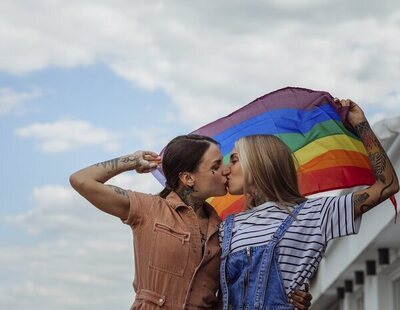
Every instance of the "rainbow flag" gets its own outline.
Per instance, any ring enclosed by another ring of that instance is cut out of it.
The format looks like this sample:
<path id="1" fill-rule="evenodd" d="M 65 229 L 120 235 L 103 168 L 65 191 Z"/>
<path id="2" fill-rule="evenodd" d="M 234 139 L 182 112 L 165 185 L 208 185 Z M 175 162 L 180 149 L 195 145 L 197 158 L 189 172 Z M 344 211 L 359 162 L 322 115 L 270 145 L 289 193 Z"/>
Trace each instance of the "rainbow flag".
<path id="1" fill-rule="evenodd" d="M 270 93 L 259 98 L 227 116 L 213 122 L 200 128 L 192 133 L 210 136 L 219 142 L 224 158 L 224 162 L 228 163 L 230 154 L 234 146 L 235 141 L 244 136 L 256 134 L 272 134 L 277 136 L 285 142 L 291 149 L 299 165 L 297 171 L 300 189 L 302 195 L 308 195 L 329 190 L 352 187 L 360 185 L 369 185 L 375 182 L 365 148 L 360 140 L 349 128 L 344 122 L 347 111 L 334 103 L 333 98 L 329 93 L 300 88 L 288 87 Z M 229 214 L 242 211 L 244 206 L 244 198 L 240 196 L 227 195 L 208 199 L 223 219 Z"/>

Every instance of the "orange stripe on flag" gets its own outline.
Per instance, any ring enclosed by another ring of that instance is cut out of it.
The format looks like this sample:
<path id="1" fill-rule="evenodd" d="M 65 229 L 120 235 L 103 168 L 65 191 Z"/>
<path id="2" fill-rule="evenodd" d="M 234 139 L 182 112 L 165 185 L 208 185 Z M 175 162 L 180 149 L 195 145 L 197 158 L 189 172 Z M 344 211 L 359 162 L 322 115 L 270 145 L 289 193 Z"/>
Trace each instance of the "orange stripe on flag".
<path id="1" fill-rule="evenodd" d="M 303 173 L 311 171 L 318 170 L 335 167 L 346 166 L 353 166 L 367 169 L 371 169 L 369 162 L 368 157 L 358 152 L 345 150 L 331 150 L 319 156 L 300 166 L 297 171 L 299 173 Z"/>
<path id="2" fill-rule="evenodd" d="M 219 215 L 226 209 L 236 202 L 237 201 L 243 197 L 240 195 L 232 195 L 228 193 L 224 196 L 218 197 L 213 197 L 207 200 L 214 208 Z"/>

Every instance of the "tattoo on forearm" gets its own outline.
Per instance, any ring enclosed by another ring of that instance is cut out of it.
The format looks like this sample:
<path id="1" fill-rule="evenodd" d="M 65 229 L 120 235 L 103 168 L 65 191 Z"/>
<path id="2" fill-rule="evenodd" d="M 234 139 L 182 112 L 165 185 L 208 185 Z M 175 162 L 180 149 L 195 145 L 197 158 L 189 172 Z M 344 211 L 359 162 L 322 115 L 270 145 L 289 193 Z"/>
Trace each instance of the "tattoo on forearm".
<path id="1" fill-rule="evenodd" d="M 119 158 L 115 158 L 113 159 L 96 164 L 96 166 L 103 166 L 104 169 L 108 171 L 107 172 L 113 171 L 117 169 L 118 165 Z"/>
<path id="2" fill-rule="evenodd" d="M 364 121 L 354 126 L 354 129 L 359 136 L 363 141 L 367 148 L 369 148 L 373 146 L 377 141 L 376 142 L 376 138 L 368 122 L 366 121 Z M 380 145 L 379 141 L 378 144 L 379 145 Z"/>
<path id="3" fill-rule="evenodd" d="M 360 209 L 362 214 L 363 214 L 367 212 L 372 209 L 375 205 L 362 205 Z"/>
<path id="4" fill-rule="evenodd" d="M 387 165 L 387 157 L 385 153 L 380 152 L 376 152 L 368 155 L 375 175 L 376 180 L 378 180 L 384 183 L 385 184 L 386 183 L 386 179 L 383 173 Z"/>
<path id="5" fill-rule="evenodd" d="M 126 191 L 126 190 L 123 189 L 119 187 L 112 185 L 106 185 L 109 187 L 113 189 L 114 191 L 115 192 L 120 195 L 125 196 L 127 197 L 128 195 Z"/>
<path id="6" fill-rule="evenodd" d="M 369 195 L 369 194 L 365 192 L 363 193 L 354 195 L 354 205 L 358 205 L 361 204 L 360 210 L 362 214 L 368 211 L 372 208 L 374 207 L 374 205 L 364 204 L 370 196 Z"/>
<path id="7" fill-rule="evenodd" d="M 389 184 L 382 188 L 382 189 L 379 196 L 378 201 L 374 202 L 369 203 L 371 204 L 365 204 L 361 205 L 360 209 L 362 214 L 365 213 L 370 210 L 375 206 L 385 200 L 384 195 L 384 191 L 390 187 L 391 187 L 395 179 L 392 174 L 391 182 L 390 180 Z M 358 203 L 361 204 L 365 202 L 369 197 L 368 193 L 363 193 L 354 196 L 354 204 Z"/>
<path id="8" fill-rule="evenodd" d="M 122 157 L 121 156 L 120 161 L 124 163 L 128 163 L 133 162 L 134 164 L 138 164 L 137 163 L 139 159 L 138 156 L 134 155 L 129 155 L 131 156 Z"/>
<path id="9" fill-rule="evenodd" d="M 365 192 L 360 194 L 355 194 L 353 199 L 354 201 L 354 205 L 362 204 L 369 198 L 369 194 Z"/>
<path id="10" fill-rule="evenodd" d="M 135 166 L 138 164 L 139 160 L 138 156 L 134 155 L 130 155 L 128 156 L 116 158 L 106 161 L 96 164 L 96 166 L 101 166 L 108 172 L 106 173 L 110 173 L 117 170 L 118 166 L 118 165 L 120 162 L 126 164 L 133 163 L 134 167 Z"/>
<path id="11" fill-rule="evenodd" d="M 386 184 L 386 178 L 384 172 L 387 167 L 389 160 L 382 146 L 370 127 L 367 121 L 365 121 L 353 127 L 357 133 L 362 140 L 367 150 L 369 159 L 373 169 L 376 180 L 380 181 L 384 184 Z"/>

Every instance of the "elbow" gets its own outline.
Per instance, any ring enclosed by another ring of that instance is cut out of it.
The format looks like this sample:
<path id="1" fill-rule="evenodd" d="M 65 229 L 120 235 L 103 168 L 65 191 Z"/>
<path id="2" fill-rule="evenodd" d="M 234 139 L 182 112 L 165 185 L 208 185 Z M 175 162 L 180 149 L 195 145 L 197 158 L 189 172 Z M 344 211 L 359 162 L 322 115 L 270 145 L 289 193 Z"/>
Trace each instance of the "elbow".
<path id="1" fill-rule="evenodd" d="M 69 178 L 69 181 L 72 187 L 79 192 L 79 188 L 80 190 L 84 185 L 84 181 L 77 173 L 73 173 Z"/>
<path id="2" fill-rule="evenodd" d="M 397 176 L 395 176 L 394 182 L 392 190 L 392 194 L 390 195 L 393 195 L 399 192 L 400 188 L 399 189 L 399 184 Z"/>
<path id="3" fill-rule="evenodd" d="M 399 184 L 397 176 L 395 175 L 391 184 L 387 185 L 386 188 L 385 194 L 383 194 L 387 197 L 383 197 L 386 199 L 399 192 Z"/>

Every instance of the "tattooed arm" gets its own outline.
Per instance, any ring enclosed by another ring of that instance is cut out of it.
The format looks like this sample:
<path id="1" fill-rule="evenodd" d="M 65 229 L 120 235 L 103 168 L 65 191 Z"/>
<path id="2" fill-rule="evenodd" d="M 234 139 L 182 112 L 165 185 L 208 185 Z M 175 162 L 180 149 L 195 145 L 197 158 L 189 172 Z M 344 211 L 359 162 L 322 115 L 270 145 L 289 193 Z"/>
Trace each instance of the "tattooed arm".
<path id="1" fill-rule="evenodd" d="M 348 119 L 355 131 L 361 139 L 366 149 L 375 177 L 375 183 L 366 189 L 359 191 L 353 194 L 354 212 L 354 216 L 357 217 L 366 212 L 399 191 L 399 182 L 395 171 L 386 153 L 371 128 L 363 112 L 359 106 L 348 98 L 347 100 L 340 100 L 340 105 L 349 107 Z"/>
<path id="2" fill-rule="evenodd" d="M 109 179 L 123 172 L 131 170 L 135 170 L 139 173 L 145 173 L 150 171 L 156 167 L 160 162 L 160 157 L 155 153 L 147 151 L 137 151 L 135 153 L 99 163 L 85 168 L 76 172 L 70 176 L 70 182 L 73 188 L 96 207 L 105 212 L 123 219 L 127 218 L 129 211 L 129 198 L 125 190 L 116 186 L 103 184 Z"/>

